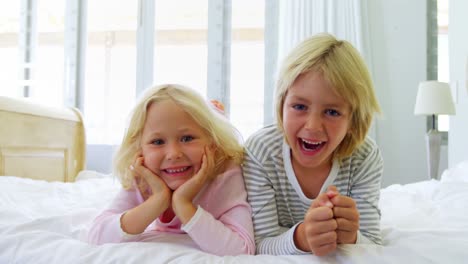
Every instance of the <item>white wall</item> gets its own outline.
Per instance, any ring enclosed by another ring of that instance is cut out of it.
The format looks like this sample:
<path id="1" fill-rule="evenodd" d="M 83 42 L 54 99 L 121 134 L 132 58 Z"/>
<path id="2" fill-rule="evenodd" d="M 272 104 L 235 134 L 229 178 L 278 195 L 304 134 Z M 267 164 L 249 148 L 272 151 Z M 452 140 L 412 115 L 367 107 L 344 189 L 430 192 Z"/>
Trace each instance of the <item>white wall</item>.
<path id="1" fill-rule="evenodd" d="M 378 98 L 382 108 L 383 114 L 376 124 L 376 140 L 381 148 L 384 161 L 384 175 L 382 185 L 386 186 L 394 183 L 408 183 L 427 179 L 427 171 L 425 145 L 426 119 L 422 116 L 417 116 L 413 114 L 416 95 L 419 82 L 426 79 L 426 0 L 415 0 L 411 1 L 403 0 L 369 0 L 369 18 L 370 38 L 372 53 L 373 76 Z"/>
<path id="2" fill-rule="evenodd" d="M 112 172 L 112 161 L 113 155 L 117 147 L 112 145 L 106 145 L 98 144 L 100 145 L 92 144 L 88 144 L 86 152 L 86 170 L 92 170 L 97 171 L 103 173 L 108 173 Z"/>
<path id="3" fill-rule="evenodd" d="M 468 1 L 464 0 L 450 0 L 449 5 L 449 47 L 450 79 L 456 107 L 456 115 L 450 117 L 449 146 L 449 151 L 448 155 L 449 165 L 451 167 L 463 160 L 468 160 L 468 36 L 467 32 L 468 24 L 468 19 L 467 15 L 468 7 Z"/>

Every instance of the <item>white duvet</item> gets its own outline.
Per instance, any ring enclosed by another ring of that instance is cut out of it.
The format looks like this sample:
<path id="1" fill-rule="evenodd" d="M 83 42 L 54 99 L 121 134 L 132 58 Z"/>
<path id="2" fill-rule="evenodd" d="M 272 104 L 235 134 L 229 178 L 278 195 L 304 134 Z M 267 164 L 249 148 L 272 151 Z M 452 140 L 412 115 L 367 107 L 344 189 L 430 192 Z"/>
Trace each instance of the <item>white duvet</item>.
<path id="1" fill-rule="evenodd" d="M 367 245 L 352 245 L 340 246 L 336 253 L 323 258 L 311 255 L 295 256 L 244 255 L 229 257 L 220 257 L 200 252 L 187 235 L 170 235 L 152 236 L 145 242 L 110 244 L 99 246 L 90 245 L 82 240 L 91 221 L 111 200 L 120 187 L 117 181 L 110 177 L 89 171 L 82 172 L 75 183 L 55 183 L 4 176 L 0 177 L 0 263 L 169 263 L 413 263 L 468 263 L 468 160 L 445 172 L 440 182 L 434 180 L 405 185 L 392 185 L 382 190 L 381 198 L 383 246 Z"/>

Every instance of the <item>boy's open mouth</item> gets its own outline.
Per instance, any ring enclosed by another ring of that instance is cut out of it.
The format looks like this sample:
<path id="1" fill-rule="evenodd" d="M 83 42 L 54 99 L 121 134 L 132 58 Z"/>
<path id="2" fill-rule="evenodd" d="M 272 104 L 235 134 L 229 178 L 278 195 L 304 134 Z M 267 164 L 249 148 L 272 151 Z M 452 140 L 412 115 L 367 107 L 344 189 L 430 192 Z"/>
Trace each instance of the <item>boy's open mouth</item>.
<path id="1" fill-rule="evenodd" d="M 322 141 L 313 142 L 313 141 L 306 140 L 302 138 L 299 139 L 299 140 L 301 144 L 303 149 L 307 151 L 314 151 L 318 150 L 326 144 L 326 142 Z"/>

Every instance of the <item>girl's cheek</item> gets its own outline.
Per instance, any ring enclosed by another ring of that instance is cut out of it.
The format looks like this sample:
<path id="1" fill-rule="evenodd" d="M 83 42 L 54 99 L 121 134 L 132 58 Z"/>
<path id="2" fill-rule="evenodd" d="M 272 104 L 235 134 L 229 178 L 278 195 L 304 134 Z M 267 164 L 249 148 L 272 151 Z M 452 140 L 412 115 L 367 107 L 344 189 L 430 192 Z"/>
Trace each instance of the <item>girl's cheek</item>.
<path id="1" fill-rule="evenodd" d="M 161 160 L 160 155 L 156 154 L 158 153 L 150 152 L 143 152 L 144 162 L 145 166 L 150 167 L 152 167 L 156 165 L 158 160 Z"/>
<path id="2" fill-rule="evenodd" d="M 200 157 L 200 162 L 201 160 L 201 159 L 204 154 L 205 150 L 205 146 L 209 146 L 208 145 L 202 144 L 198 144 L 186 148 L 184 152 L 184 155 L 188 156 L 186 157 L 191 157 L 192 159 L 196 157 Z"/>
<path id="3" fill-rule="evenodd" d="M 148 148 L 143 146 L 141 149 L 141 155 L 142 157 L 146 157 L 148 156 L 150 151 L 149 152 Z"/>

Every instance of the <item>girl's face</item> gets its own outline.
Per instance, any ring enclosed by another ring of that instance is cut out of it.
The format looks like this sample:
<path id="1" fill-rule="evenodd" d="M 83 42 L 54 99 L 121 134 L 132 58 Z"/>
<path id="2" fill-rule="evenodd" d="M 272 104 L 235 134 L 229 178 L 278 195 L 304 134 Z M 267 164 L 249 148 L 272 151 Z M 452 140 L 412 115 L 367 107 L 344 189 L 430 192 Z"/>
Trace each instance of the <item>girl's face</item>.
<path id="1" fill-rule="evenodd" d="M 350 125 L 350 106 L 344 99 L 335 94 L 327 82 L 323 79 L 321 75 L 312 71 L 299 76 L 288 90 L 283 107 L 283 127 L 287 141 L 292 150 L 292 161 L 294 169 L 309 172 L 318 172 L 327 171 L 331 168 L 332 162 L 332 156 L 334 151 L 346 135 Z"/>
<path id="2" fill-rule="evenodd" d="M 166 100 L 153 103 L 148 108 L 146 120 L 142 133 L 141 146 L 145 166 L 154 173 L 160 176 L 165 182 L 170 189 L 175 190 L 193 176 L 200 169 L 205 146 L 210 145 L 210 139 L 199 125 L 184 110 L 171 100 Z"/>

